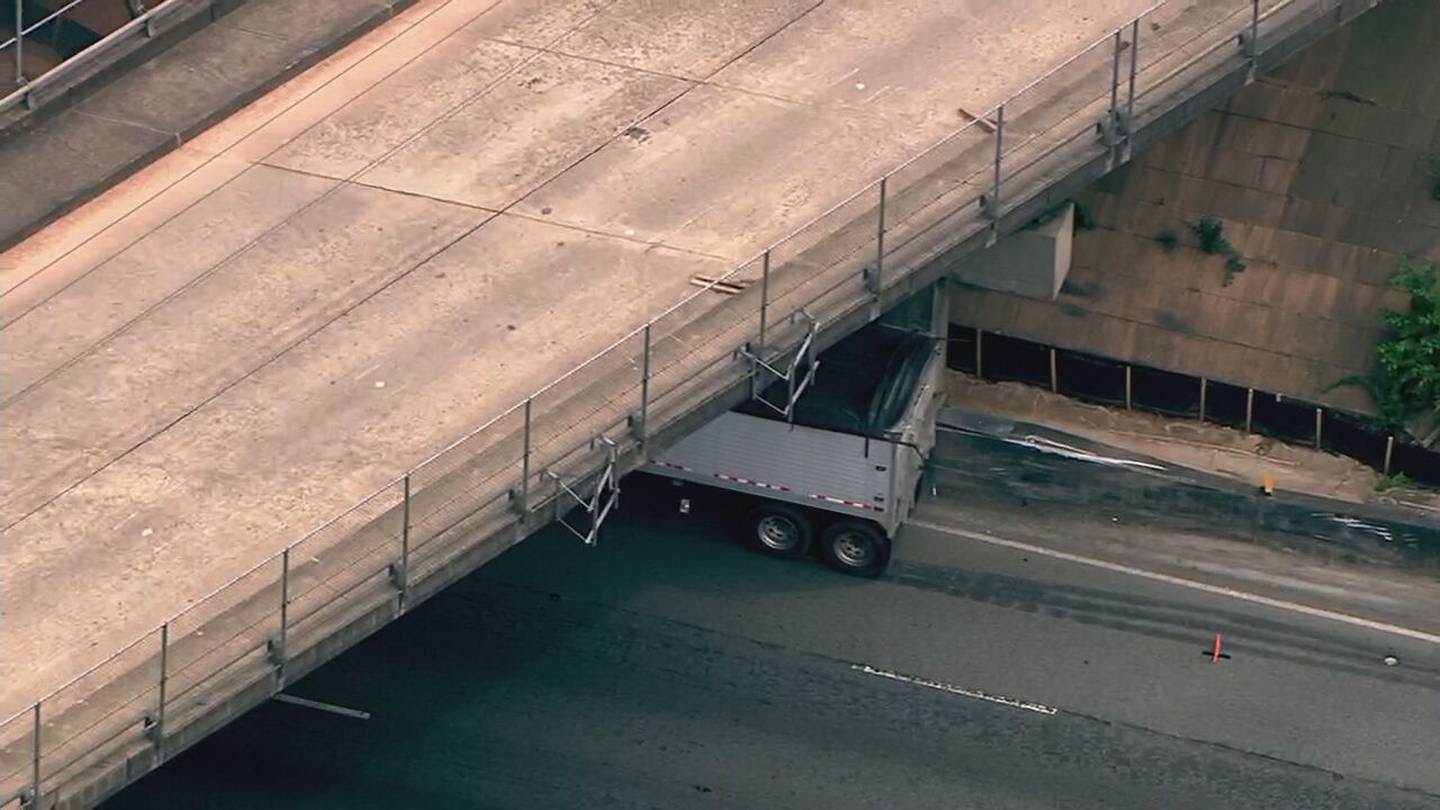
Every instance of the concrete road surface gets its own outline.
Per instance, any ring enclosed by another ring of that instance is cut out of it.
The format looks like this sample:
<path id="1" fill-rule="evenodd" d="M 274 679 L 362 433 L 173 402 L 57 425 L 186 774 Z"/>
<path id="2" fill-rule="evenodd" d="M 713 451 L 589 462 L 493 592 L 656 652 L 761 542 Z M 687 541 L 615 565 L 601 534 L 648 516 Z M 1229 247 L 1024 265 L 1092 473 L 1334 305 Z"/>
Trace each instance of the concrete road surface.
<path id="1" fill-rule="evenodd" d="M 630 488 L 625 511 L 594 550 L 555 530 L 536 537 L 293 688 L 300 695 L 373 713 L 363 721 L 272 702 L 119 796 L 111 807 L 304 808 L 418 807 L 1209 808 L 1440 808 L 1440 648 L 1431 642 L 962 538 L 952 529 L 1006 531 L 1001 520 L 967 525 L 958 504 L 943 504 L 947 530 L 906 529 L 889 577 L 873 583 L 839 576 L 812 562 L 778 562 L 741 548 L 706 515 L 674 516 L 663 496 Z M 1224 633 L 1225 660 L 1208 656 L 1215 632 Z M 1383 583 L 1384 574 L 1356 571 L 1351 576 Z"/>

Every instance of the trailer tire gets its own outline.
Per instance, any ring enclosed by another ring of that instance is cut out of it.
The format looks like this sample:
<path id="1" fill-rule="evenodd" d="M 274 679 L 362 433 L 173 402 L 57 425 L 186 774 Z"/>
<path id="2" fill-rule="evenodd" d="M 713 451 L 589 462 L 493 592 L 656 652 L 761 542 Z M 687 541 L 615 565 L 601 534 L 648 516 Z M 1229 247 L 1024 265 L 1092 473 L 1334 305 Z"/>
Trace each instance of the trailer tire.
<path id="1" fill-rule="evenodd" d="M 891 546 L 889 539 L 876 527 L 870 524 L 854 521 L 842 521 L 831 525 L 822 533 L 820 551 L 822 558 L 830 567 L 847 574 L 870 578 L 879 577 L 886 570 L 890 558 Z"/>
<path id="2" fill-rule="evenodd" d="M 800 510 L 785 506 L 767 504 L 755 508 L 748 513 L 744 524 L 748 544 L 762 553 L 779 558 L 799 558 L 808 554 L 813 538 L 813 531 L 810 519 Z"/>

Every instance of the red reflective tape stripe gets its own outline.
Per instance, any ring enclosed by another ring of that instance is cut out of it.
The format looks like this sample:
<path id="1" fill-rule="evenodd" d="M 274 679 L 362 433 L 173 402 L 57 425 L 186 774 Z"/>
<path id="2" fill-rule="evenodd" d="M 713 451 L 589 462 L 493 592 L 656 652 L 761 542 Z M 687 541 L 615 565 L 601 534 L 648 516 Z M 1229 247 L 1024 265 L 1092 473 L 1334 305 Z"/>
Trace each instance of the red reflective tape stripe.
<path id="1" fill-rule="evenodd" d="M 829 496 L 821 494 L 815 494 L 810 497 L 817 499 L 863 509 L 868 509 L 880 512 L 884 511 L 883 507 L 868 503 Z"/>
<path id="2" fill-rule="evenodd" d="M 689 468 L 682 465 L 666 461 L 657 461 L 656 463 L 669 468 L 685 471 L 691 471 Z"/>
<path id="3" fill-rule="evenodd" d="M 715 473 L 714 476 L 723 480 L 750 485 L 758 487 L 777 491 L 788 492 L 792 491 L 788 486 L 773 484 L 721 473 Z"/>

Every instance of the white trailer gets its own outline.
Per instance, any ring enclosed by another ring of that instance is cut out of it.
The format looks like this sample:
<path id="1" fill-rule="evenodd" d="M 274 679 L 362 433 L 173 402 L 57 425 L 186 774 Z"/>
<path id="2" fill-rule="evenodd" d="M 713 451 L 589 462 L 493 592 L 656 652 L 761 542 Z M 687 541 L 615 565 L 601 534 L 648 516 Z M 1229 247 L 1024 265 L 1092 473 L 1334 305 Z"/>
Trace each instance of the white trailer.
<path id="1" fill-rule="evenodd" d="M 725 414 L 685 438 L 641 469 L 646 472 L 742 496 L 743 531 L 750 545 L 772 556 L 792 558 L 807 555 L 817 537 L 821 559 L 836 569 L 861 576 L 879 576 L 889 563 L 891 539 L 910 513 L 919 494 L 922 473 L 934 444 L 944 345 L 928 335 L 872 324 L 818 356 L 813 379 L 786 414 L 766 403 L 777 399 L 765 395 Z"/>

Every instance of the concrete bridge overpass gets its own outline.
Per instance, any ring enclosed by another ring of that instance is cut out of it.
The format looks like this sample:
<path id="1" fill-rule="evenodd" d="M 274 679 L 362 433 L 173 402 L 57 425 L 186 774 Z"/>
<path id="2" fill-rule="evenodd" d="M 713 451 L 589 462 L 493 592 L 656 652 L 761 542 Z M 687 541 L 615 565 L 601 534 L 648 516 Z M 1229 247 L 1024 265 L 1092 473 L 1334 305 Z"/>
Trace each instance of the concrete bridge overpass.
<path id="1" fill-rule="evenodd" d="M 746 396 L 756 367 L 743 346 L 782 370 L 806 337 L 821 347 L 945 274 L 958 258 L 1025 224 L 1145 144 L 1372 3 L 1328 0 L 1211 0 L 966 3 L 423 2 L 9 253 L 4 272 L 4 563 L 1 575 L 0 807 L 40 791 L 41 803 L 88 804 L 125 784 L 595 492 L 598 483 Z"/>

